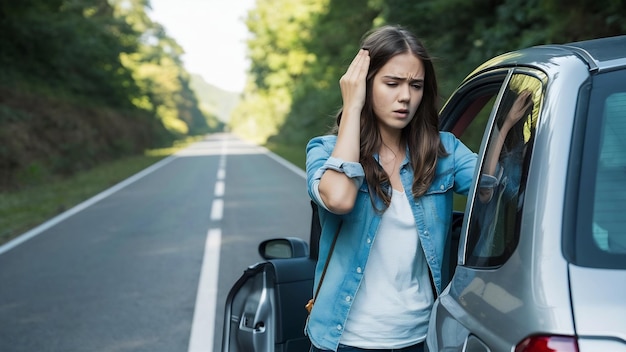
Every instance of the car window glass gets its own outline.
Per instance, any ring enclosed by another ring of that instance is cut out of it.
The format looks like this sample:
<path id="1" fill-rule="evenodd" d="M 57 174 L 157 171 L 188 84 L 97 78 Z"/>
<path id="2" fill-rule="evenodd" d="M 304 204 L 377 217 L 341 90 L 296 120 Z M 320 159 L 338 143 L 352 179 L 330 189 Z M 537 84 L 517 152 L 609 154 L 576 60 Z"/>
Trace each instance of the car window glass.
<path id="1" fill-rule="evenodd" d="M 500 265 L 506 261 L 517 245 L 519 234 L 519 221 L 524 198 L 525 181 L 539 112 L 539 104 L 542 94 L 542 82 L 536 77 L 526 74 L 519 73 L 512 76 L 502 95 L 488 139 L 479 173 L 479 178 L 471 209 L 467 232 L 465 265 L 476 267 L 492 267 Z"/>
<path id="2" fill-rule="evenodd" d="M 483 96 L 473 101 L 466 111 L 467 114 L 470 110 L 474 116 L 470 125 L 463 131 L 459 133 L 458 138 L 471 150 L 477 152 L 479 151 L 483 134 L 488 122 L 489 117 L 494 105 L 498 90 L 491 90 L 489 91 L 485 91 Z M 474 108 L 476 106 L 481 106 L 479 110 Z"/>
<path id="3" fill-rule="evenodd" d="M 600 141 L 600 149 L 595 187 L 592 234 L 596 245 L 603 251 L 615 253 L 626 253 L 626 217 L 622 214 L 626 214 L 626 191 L 624 186 L 626 182 L 626 92 L 619 92 L 608 95 L 604 101 L 603 124 Z"/>
<path id="4" fill-rule="evenodd" d="M 471 150 L 477 153 L 479 151 L 483 134 L 487 124 L 489 116 L 493 108 L 498 91 L 493 89 L 491 90 L 485 90 L 484 95 L 474 101 L 466 111 L 466 113 L 471 112 L 475 115 L 470 126 L 461 132 L 459 132 L 458 138 Z M 453 208 L 456 211 L 464 212 L 466 207 L 467 196 L 455 193 L 454 195 Z M 475 106 L 482 106 L 478 111 L 473 110 Z"/>
<path id="5" fill-rule="evenodd" d="M 489 116 L 493 108 L 498 91 L 494 90 L 492 85 L 492 89 L 483 91 L 484 95 L 472 102 L 465 111 L 464 114 L 473 114 L 471 125 L 462 131 L 452 131 L 458 134 L 457 137 L 471 150 L 478 153 L 481 144 L 481 140 L 488 121 Z M 453 210 L 457 211 L 464 212 L 466 207 L 467 196 L 455 193 L 454 192 Z M 481 107 L 478 109 L 475 107 Z"/>
<path id="6" fill-rule="evenodd" d="M 626 190 L 624 186 L 626 182 L 626 70 L 614 70 L 595 75 L 590 82 L 591 93 L 582 92 L 581 96 L 588 94 L 588 105 L 584 106 L 586 112 L 579 117 L 580 131 L 584 136 L 578 153 L 574 152 L 570 158 L 570 164 L 579 168 L 572 168 L 574 176 L 579 175 L 578 184 L 571 192 L 575 207 L 570 219 L 566 219 L 564 223 L 574 225 L 566 234 L 576 234 L 573 248 L 565 246 L 569 261 L 577 265 L 597 268 L 626 269 Z M 578 159 L 582 161 L 578 167 Z"/>
<path id="7" fill-rule="evenodd" d="M 508 75 L 509 70 L 497 70 L 475 78 L 459 87 L 450 98 L 441 112 L 441 130 L 451 132 L 471 150 L 477 153 L 479 151 L 484 133 L 495 103 L 496 98 Z M 454 196 L 453 208 L 455 211 L 464 212 L 466 207 L 467 197 L 455 193 Z"/>

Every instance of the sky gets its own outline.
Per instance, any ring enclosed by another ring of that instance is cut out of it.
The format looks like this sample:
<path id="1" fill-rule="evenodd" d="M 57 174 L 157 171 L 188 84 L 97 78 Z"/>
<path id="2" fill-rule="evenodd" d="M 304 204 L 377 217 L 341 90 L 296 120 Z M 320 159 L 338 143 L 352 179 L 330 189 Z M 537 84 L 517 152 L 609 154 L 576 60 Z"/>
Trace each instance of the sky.
<path id="1" fill-rule="evenodd" d="M 240 92 L 244 89 L 246 73 L 249 63 L 246 57 L 246 48 L 245 41 L 248 37 L 248 31 L 244 21 L 248 11 L 254 7 L 256 0 L 151 0 L 152 11 L 146 11 L 152 20 L 164 26 L 168 35 L 176 40 L 186 53 L 181 57 L 188 72 L 201 75 L 210 84 L 231 92 Z"/>

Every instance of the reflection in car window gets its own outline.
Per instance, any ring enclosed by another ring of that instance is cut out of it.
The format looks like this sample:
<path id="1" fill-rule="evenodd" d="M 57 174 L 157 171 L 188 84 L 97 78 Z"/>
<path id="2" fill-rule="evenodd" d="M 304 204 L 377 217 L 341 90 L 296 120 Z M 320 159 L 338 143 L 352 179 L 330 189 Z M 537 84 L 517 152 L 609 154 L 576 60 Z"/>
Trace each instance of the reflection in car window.
<path id="1" fill-rule="evenodd" d="M 626 216 L 626 191 L 624 186 L 626 182 L 626 92 L 619 92 L 608 95 L 604 103 L 603 124 L 600 141 L 600 149 L 596 180 L 594 203 L 592 232 L 595 243 L 602 250 L 614 253 L 626 253 Z"/>
<path id="2" fill-rule="evenodd" d="M 540 80 L 532 76 L 524 74 L 515 74 L 511 79 L 502 96 L 483 159 L 476 193 L 474 197 L 468 228 L 466 265 L 476 267 L 491 267 L 503 264 L 517 246 L 519 234 L 519 224 L 527 171 L 539 112 L 539 103 L 542 92 L 542 84 Z"/>

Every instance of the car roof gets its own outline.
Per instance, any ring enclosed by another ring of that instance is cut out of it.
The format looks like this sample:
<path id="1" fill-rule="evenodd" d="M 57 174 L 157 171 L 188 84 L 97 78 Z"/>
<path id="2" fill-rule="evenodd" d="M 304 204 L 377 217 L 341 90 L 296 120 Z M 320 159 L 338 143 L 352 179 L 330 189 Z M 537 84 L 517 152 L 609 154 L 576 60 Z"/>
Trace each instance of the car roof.
<path id="1" fill-rule="evenodd" d="M 622 68 L 626 68 L 626 35 L 617 36 L 560 44 L 551 44 L 539 45 L 509 52 L 499 55 L 487 61 L 478 67 L 466 77 L 466 80 L 488 69 L 514 67 L 529 67 L 542 68 L 546 71 L 556 70 L 566 61 L 576 61 L 585 64 L 590 72 L 594 73 Z"/>
<path id="2" fill-rule="evenodd" d="M 563 45 L 564 47 L 568 48 L 577 53 L 589 64 L 592 69 L 594 65 L 601 71 L 609 69 L 619 68 L 626 66 L 626 35 L 611 37 L 575 42 Z"/>

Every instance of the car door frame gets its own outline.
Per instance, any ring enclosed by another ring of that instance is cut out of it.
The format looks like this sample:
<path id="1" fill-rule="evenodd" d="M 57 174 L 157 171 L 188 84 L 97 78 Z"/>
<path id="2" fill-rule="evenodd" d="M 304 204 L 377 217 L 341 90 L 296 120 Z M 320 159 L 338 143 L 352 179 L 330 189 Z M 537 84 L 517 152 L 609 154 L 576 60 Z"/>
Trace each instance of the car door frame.
<path id="1" fill-rule="evenodd" d="M 471 75 L 456 89 L 447 101 L 441 111 L 440 129 L 449 131 L 462 140 L 463 134 L 470 126 L 485 107 L 489 109 L 489 115 L 483 126 L 472 128 L 482 129 L 482 135 L 478 155 L 477 165 L 482 164 L 482 158 L 488 134 L 491 129 L 495 114 L 502 98 L 504 88 L 512 75 L 513 69 L 504 67 Z M 465 216 L 468 212 L 471 205 L 471 198 L 478 179 L 478 166 L 473 177 L 473 182 L 469 192 L 458 240 L 456 251 L 454 262 L 455 269 L 464 264 L 464 253 L 466 234 L 466 226 L 467 220 Z M 427 335 L 426 350 L 438 351 L 441 344 L 440 336 L 436 336 L 433 341 L 433 335 Z M 454 270 L 448 284 L 442 293 L 437 299 L 434 306 L 433 314 L 437 314 L 437 306 L 441 304 L 441 299 L 445 300 L 456 271 Z M 446 338 L 458 338 L 457 345 L 461 348 L 467 344 L 469 334 L 461 336 L 457 334 Z M 474 337 L 472 341 L 472 346 L 479 346 L 484 345 L 480 340 Z M 432 320 L 429 329 L 434 329 L 433 323 L 440 323 L 436 320 Z M 489 101 L 493 101 L 492 105 L 488 107 Z"/>
<path id="2" fill-rule="evenodd" d="M 466 126 L 471 124 L 472 116 L 465 111 L 463 106 L 457 106 L 458 102 L 462 102 L 466 105 L 471 105 L 468 96 L 480 96 L 482 88 L 497 94 L 487 123 L 484 127 L 484 132 L 479 152 L 479 158 L 474 178 L 474 182 L 470 190 L 465 212 L 466 218 L 463 222 L 457 259 L 458 271 L 458 277 L 453 277 L 451 282 L 435 303 L 430 328 L 437 333 L 429 333 L 427 340 L 427 349 L 434 350 L 466 351 L 471 340 L 472 351 L 488 351 L 493 348 L 497 349 L 506 345 L 494 346 L 493 342 L 498 340 L 498 336 L 492 336 L 471 316 L 465 314 L 461 303 L 449 293 L 469 289 L 460 282 L 468 283 L 473 274 L 498 269 L 496 268 L 467 268 L 466 263 L 469 219 L 467 215 L 472 213 L 473 200 L 477 196 L 476 189 L 484 159 L 487 144 L 490 139 L 494 124 L 502 102 L 503 96 L 513 77 L 519 74 L 533 76 L 542 82 L 542 89 L 540 93 L 539 114 L 541 114 L 541 103 L 547 82 L 547 76 L 542 71 L 535 68 L 519 67 L 497 67 L 489 71 L 485 71 L 472 77 L 464 82 L 447 104 L 448 110 L 442 115 L 443 123 L 450 123 L 447 119 L 460 120 Z M 446 333 L 439 334 L 446 325 Z M 483 338 L 489 337 L 489 344 Z M 446 336 L 445 344 L 442 335 Z M 483 334 L 475 334 L 478 330 Z M 470 325 L 474 330 L 468 329 Z"/>

